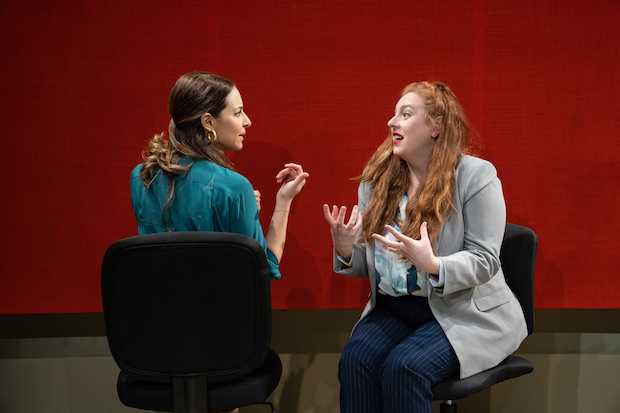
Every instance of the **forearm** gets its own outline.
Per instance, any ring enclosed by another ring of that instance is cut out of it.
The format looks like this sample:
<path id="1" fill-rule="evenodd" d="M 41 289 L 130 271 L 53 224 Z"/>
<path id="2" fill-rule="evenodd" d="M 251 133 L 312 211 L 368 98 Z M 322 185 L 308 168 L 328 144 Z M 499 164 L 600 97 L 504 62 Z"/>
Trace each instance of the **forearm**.
<path id="1" fill-rule="evenodd" d="M 291 202 L 291 200 L 287 201 L 277 201 L 267 233 L 265 237 L 268 248 L 276 257 L 280 262 L 282 257 L 286 239 L 286 235 Z"/>
<path id="2" fill-rule="evenodd" d="M 306 181 L 309 175 L 300 165 L 289 163 L 276 175 L 277 182 L 281 182 L 282 186 L 276 195 L 276 204 L 269 227 L 268 231 L 265 237 L 268 249 L 272 252 L 279 262 L 282 258 L 286 237 L 289 213 L 293 198 L 300 192 Z"/>

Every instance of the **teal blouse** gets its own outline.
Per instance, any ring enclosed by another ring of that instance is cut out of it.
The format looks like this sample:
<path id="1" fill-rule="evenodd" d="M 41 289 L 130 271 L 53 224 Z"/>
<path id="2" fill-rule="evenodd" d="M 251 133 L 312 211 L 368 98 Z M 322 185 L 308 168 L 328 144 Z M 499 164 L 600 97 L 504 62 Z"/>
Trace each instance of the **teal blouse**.
<path id="1" fill-rule="evenodd" d="M 209 161 L 183 157 L 178 164 L 185 166 L 194 163 L 189 171 L 177 177 L 175 196 L 166 214 L 166 222 L 171 231 L 209 231 L 238 233 L 249 236 L 257 240 L 265 250 L 272 277 L 277 279 L 281 278 L 277 257 L 268 249 L 258 216 L 258 208 L 252 185 L 245 177 Z M 168 180 L 160 170 L 150 187 L 146 188 L 139 176 L 142 163 L 133 168 L 130 181 L 132 206 L 137 220 L 139 234 L 158 233 L 167 231 L 162 220 L 162 211 L 168 197 Z"/>

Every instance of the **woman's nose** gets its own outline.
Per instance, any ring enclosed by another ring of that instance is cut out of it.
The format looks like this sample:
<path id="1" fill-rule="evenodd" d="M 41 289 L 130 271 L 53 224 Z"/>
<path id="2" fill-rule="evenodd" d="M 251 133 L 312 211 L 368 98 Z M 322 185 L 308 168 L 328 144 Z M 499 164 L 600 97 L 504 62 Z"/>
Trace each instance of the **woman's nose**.
<path id="1" fill-rule="evenodd" d="M 395 121 L 394 123 L 395 116 L 393 117 L 387 122 L 387 126 L 391 128 L 393 128 L 395 125 Z"/>

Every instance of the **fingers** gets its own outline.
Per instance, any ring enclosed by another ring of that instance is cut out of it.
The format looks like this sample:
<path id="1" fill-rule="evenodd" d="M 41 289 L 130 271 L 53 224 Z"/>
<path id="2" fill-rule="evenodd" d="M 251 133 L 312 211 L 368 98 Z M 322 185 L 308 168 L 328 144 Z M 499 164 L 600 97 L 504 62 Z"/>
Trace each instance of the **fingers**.
<path id="1" fill-rule="evenodd" d="M 350 218 L 348 224 L 348 225 L 353 226 L 354 226 L 357 220 L 358 216 L 358 207 L 356 204 L 352 209 Z"/>
<path id="2" fill-rule="evenodd" d="M 429 237 L 428 238 L 427 222 L 423 222 L 420 227 L 420 230 L 421 240 L 428 239 Z"/>
<path id="3" fill-rule="evenodd" d="M 309 177 L 309 173 L 305 172 L 302 172 L 292 180 L 299 181 L 303 180 L 305 185 L 305 180 Z"/>
<path id="4" fill-rule="evenodd" d="M 293 163 L 288 163 L 283 166 L 286 168 L 292 169 L 298 172 L 299 173 L 303 172 L 303 169 L 301 165 Z"/>
<path id="5" fill-rule="evenodd" d="M 372 234 L 372 238 L 378 241 L 384 245 L 390 251 L 396 253 L 400 253 L 400 247 L 402 243 L 395 241 L 391 240 L 388 238 L 375 233 L 376 234 Z"/>
<path id="6" fill-rule="evenodd" d="M 352 229 L 357 233 L 362 224 L 362 213 L 358 211 L 358 206 L 356 205 L 352 208 L 351 215 L 346 225 L 345 222 L 347 207 L 342 205 L 339 209 L 336 205 L 332 205 L 331 212 L 328 204 L 324 204 L 323 207 L 324 216 L 327 221 L 335 230 L 340 231 L 347 229 Z"/>
<path id="7" fill-rule="evenodd" d="M 426 245 L 430 245 L 428 236 L 427 223 L 423 222 L 420 227 L 420 240 L 413 239 L 399 232 L 394 228 L 388 225 L 385 225 L 386 235 L 374 234 L 371 236 L 385 245 L 390 250 L 394 252 L 402 253 L 404 247 L 411 252 L 411 248 L 416 249 L 422 248 Z M 390 234 L 394 237 L 394 241 L 386 236 Z"/>
<path id="8" fill-rule="evenodd" d="M 323 207 L 324 216 L 329 225 L 333 227 L 336 223 L 333 212 L 330 212 L 330 207 L 326 204 L 324 204 Z M 336 208 L 334 204 L 334 212 Z"/>
<path id="9" fill-rule="evenodd" d="M 257 204 L 258 210 L 260 213 L 261 209 L 261 195 L 260 191 L 256 190 L 254 190 L 254 193 Z"/>
<path id="10" fill-rule="evenodd" d="M 347 209 L 344 205 L 341 207 L 338 213 L 337 220 L 338 225 L 344 228 L 350 229 L 361 226 L 361 218 L 362 214 L 358 210 L 358 206 L 354 205 L 351 211 L 351 214 L 347 223 L 345 225 L 345 221 Z M 334 206 L 334 210 L 337 210 L 336 206 Z"/>
<path id="11" fill-rule="evenodd" d="M 363 215 L 361 211 L 360 213 L 359 210 L 357 214 L 357 219 L 353 228 L 356 231 L 354 232 L 358 232 L 362 225 L 362 219 Z"/>
<path id="12" fill-rule="evenodd" d="M 394 228 L 388 225 L 385 225 L 385 228 L 395 237 L 397 241 L 402 241 L 407 238 L 406 236 L 399 232 Z"/>
<path id="13" fill-rule="evenodd" d="M 289 201 L 293 199 L 302 189 L 305 185 L 309 176 L 309 174 L 299 167 L 294 169 L 286 168 L 279 172 L 276 178 L 277 182 L 282 184 L 276 196 L 277 198 Z"/>
<path id="14" fill-rule="evenodd" d="M 309 174 L 305 172 L 298 175 L 293 179 L 292 180 L 288 178 L 285 180 L 285 184 L 283 185 L 289 185 L 293 187 L 295 195 L 301 191 L 301 190 L 305 185 L 307 181 L 306 180 L 309 176 Z"/>
<path id="15" fill-rule="evenodd" d="M 291 171 L 289 169 L 285 168 L 278 172 L 278 173 L 276 176 L 276 180 L 279 184 L 281 182 L 286 178 L 287 178 L 291 175 Z"/>
<path id="16" fill-rule="evenodd" d="M 397 240 L 402 242 L 409 238 L 396 230 L 396 229 L 388 225 L 384 226 Z M 427 223 L 423 222 L 420 227 L 420 240 L 424 240 L 429 238 L 428 236 Z"/>
<path id="17" fill-rule="evenodd" d="M 286 179 L 288 180 L 290 175 L 290 170 L 286 169 L 282 169 L 276 176 L 276 181 L 279 183 Z"/>
<path id="18" fill-rule="evenodd" d="M 283 181 L 288 182 L 295 179 L 297 177 L 304 174 L 303 168 L 300 165 L 292 163 L 287 163 L 281 171 L 276 175 L 276 179 L 278 183 Z M 304 179 L 309 176 L 307 173 Z"/>
<path id="19" fill-rule="evenodd" d="M 338 211 L 338 207 L 335 205 L 333 205 L 332 212 L 332 214 L 334 221 L 337 219 Z"/>
<path id="20" fill-rule="evenodd" d="M 339 210 L 337 217 L 337 224 L 339 229 L 342 229 L 344 226 L 344 221 L 346 214 L 347 209 L 346 206 L 342 206 Z"/>
<path id="21" fill-rule="evenodd" d="M 374 233 L 373 235 L 372 233 L 372 238 L 382 243 L 388 247 L 391 248 L 397 248 L 399 244 L 399 242 L 398 241 L 394 241 L 386 237 L 376 233 Z"/>

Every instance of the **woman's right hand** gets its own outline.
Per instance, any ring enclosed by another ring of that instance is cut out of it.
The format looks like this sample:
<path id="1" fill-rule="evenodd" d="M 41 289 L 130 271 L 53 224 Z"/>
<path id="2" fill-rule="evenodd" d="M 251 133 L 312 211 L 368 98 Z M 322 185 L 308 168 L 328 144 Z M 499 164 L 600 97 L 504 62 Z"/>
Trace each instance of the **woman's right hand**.
<path id="1" fill-rule="evenodd" d="M 276 182 L 283 184 L 276 195 L 276 202 L 280 201 L 289 202 L 299 193 L 305 184 L 309 174 L 303 170 L 302 166 L 294 163 L 287 163 L 281 171 L 276 176 Z"/>
<path id="2" fill-rule="evenodd" d="M 362 225 L 362 213 L 358 211 L 358 206 L 356 205 L 352 208 L 351 215 L 347 223 L 344 223 L 347 209 L 345 206 L 338 208 L 335 204 L 331 211 L 328 205 L 324 203 L 323 210 L 325 218 L 331 229 L 331 234 L 335 250 L 343 259 L 347 260 L 351 257 L 354 245 L 358 232 Z"/>

